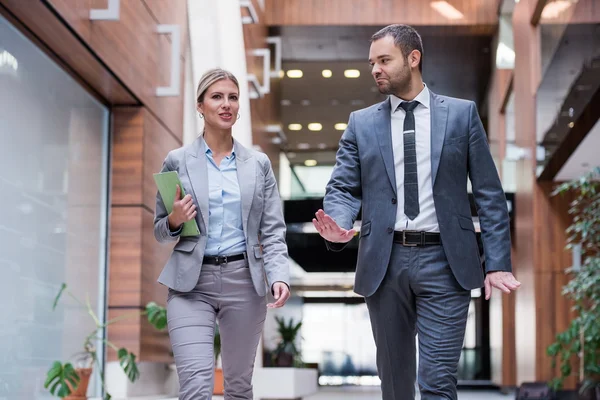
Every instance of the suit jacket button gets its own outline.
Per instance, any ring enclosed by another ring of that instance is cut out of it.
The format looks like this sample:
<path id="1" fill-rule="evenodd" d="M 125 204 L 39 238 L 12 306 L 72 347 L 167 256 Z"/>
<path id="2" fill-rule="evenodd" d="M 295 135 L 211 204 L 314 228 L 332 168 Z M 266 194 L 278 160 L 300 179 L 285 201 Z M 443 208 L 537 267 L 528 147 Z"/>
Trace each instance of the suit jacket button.
<path id="1" fill-rule="evenodd" d="M 390 227 L 387 228 L 387 233 L 390 234 L 392 234 L 394 231 L 394 229 Z"/>
<path id="2" fill-rule="evenodd" d="M 392 204 L 396 204 L 397 203 L 397 199 L 396 198 L 392 198 Z"/>

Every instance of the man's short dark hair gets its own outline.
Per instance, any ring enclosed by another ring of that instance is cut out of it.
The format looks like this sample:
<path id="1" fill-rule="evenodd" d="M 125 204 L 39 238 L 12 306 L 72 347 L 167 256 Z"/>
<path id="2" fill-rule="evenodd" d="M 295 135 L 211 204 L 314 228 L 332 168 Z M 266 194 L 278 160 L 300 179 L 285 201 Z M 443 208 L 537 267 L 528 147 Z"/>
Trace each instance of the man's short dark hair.
<path id="1" fill-rule="evenodd" d="M 391 36 L 394 40 L 394 44 L 400 49 L 406 60 L 408 56 L 413 50 L 418 50 L 421 54 L 421 59 L 419 65 L 419 71 L 422 72 L 423 56 L 423 47 L 421 38 L 417 31 L 411 26 L 400 24 L 394 24 L 386 27 L 375 33 L 371 38 L 371 42 L 381 39 L 387 36 Z"/>

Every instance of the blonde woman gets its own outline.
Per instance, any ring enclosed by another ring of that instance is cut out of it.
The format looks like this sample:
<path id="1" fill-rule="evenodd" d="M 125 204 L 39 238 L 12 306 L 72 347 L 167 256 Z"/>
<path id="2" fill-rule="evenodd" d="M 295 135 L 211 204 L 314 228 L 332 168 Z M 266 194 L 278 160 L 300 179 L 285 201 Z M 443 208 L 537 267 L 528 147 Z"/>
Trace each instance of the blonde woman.
<path id="1" fill-rule="evenodd" d="M 253 398 L 251 382 L 255 357 L 267 310 L 283 306 L 289 297 L 289 272 L 284 222 L 277 185 L 268 156 L 245 147 L 232 138 L 232 128 L 239 116 L 239 84 L 234 75 L 222 69 L 214 69 L 204 73 L 197 90 L 197 109 L 205 123 L 204 133 L 192 143 L 169 153 L 164 162 L 162 171 L 177 171 L 186 195 L 182 198 L 178 189 L 171 213 L 167 212 L 161 196 L 157 193 L 154 233 L 159 242 L 178 241 L 158 280 L 169 288 L 167 304 L 169 333 L 180 382 L 179 400 L 199 400 L 212 398 L 214 365 L 213 342 L 215 325 L 218 321 L 222 344 L 222 358 L 226 400 Z M 195 218 L 201 232 L 199 236 L 181 237 L 182 224 Z M 267 290 L 271 291 L 276 301 L 270 305 L 266 303 Z"/>

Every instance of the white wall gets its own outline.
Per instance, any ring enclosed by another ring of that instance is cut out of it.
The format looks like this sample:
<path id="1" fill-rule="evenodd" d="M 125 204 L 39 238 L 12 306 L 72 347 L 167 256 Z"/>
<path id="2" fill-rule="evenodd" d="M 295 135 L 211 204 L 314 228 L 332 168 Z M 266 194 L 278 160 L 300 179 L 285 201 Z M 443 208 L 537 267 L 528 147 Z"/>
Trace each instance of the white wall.
<path id="1" fill-rule="evenodd" d="M 240 84 L 240 111 L 241 117 L 233 127 L 233 136 L 244 145 L 248 147 L 252 146 L 250 103 L 247 80 L 246 54 L 244 44 L 243 30 L 239 0 L 188 0 L 188 9 L 191 43 L 193 79 L 196 86 L 203 73 L 209 69 L 219 67 L 232 72 L 237 78 Z M 198 125 L 198 132 L 202 132 L 203 122 L 196 114 Z"/>
<path id="2" fill-rule="evenodd" d="M 199 127 L 199 118 L 196 109 L 195 100 L 196 84 L 194 79 L 191 55 L 191 50 L 188 46 L 186 53 L 184 84 L 184 99 L 183 144 L 188 144 L 194 141 L 200 132 Z"/>

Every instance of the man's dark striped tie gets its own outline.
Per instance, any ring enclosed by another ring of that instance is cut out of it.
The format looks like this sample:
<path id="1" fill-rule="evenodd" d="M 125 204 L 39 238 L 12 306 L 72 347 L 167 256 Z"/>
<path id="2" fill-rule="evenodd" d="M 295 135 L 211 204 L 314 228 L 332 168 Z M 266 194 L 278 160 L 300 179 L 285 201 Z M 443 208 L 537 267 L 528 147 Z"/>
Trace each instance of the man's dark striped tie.
<path id="1" fill-rule="evenodd" d="M 403 133 L 404 143 L 404 213 L 410 220 L 414 220 L 418 215 L 420 211 L 419 206 L 418 179 L 417 170 L 416 145 L 415 138 L 415 120 L 413 110 L 419 105 L 418 101 L 412 101 L 408 102 L 403 102 L 399 105 L 405 110 L 406 114 L 404 121 Z"/>

